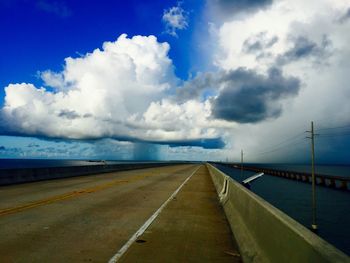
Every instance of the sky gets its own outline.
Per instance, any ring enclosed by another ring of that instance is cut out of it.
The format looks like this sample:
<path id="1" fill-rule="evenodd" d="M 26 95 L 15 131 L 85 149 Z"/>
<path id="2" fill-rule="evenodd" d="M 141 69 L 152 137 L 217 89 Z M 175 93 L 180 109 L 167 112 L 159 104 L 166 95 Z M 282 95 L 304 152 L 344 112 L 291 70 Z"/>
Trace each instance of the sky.
<path id="1" fill-rule="evenodd" d="M 350 5 L 348 0 L 270 0 L 136 1 L 0 0 L 0 158 L 112 159 L 121 160 L 203 160 L 238 161 L 243 149 L 245 162 L 306 163 L 310 161 L 310 124 L 314 121 L 316 161 L 320 163 L 350 164 L 350 130 Z"/>

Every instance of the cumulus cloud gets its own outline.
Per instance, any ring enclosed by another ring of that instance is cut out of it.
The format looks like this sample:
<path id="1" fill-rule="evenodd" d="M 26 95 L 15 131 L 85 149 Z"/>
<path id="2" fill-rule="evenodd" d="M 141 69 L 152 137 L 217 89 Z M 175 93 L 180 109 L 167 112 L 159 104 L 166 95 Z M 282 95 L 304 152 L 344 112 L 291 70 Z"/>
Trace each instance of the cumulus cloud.
<path id="1" fill-rule="evenodd" d="M 179 103 L 166 99 L 164 99 L 158 102 L 152 102 L 150 106 L 140 119 L 135 117 L 133 120 L 134 128 L 139 129 L 145 129 L 144 132 L 147 137 L 151 141 L 161 143 L 165 137 L 170 145 L 178 145 L 185 146 L 192 145 L 201 146 L 205 148 L 212 148 L 214 144 L 222 147 L 222 144 L 219 139 L 223 133 L 219 130 L 231 127 L 232 125 L 224 121 L 212 119 L 211 116 L 211 103 L 207 100 L 203 102 L 195 100 L 189 100 L 183 103 Z M 213 144 L 214 140 L 218 143 Z"/>
<path id="2" fill-rule="evenodd" d="M 66 58 L 63 71 L 58 73 L 47 71 L 41 73 L 45 86 L 51 86 L 57 90 L 51 91 L 45 87 L 38 88 L 29 83 L 11 84 L 4 89 L 6 93 L 4 106 L 1 112 L 6 125 L 6 129 L 15 132 L 19 132 L 29 135 L 41 135 L 49 137 L 59 137 L 77 139 L 106 137 L 111 136 L 118 137 L 130 133 L 127 127 L 128 119 L 131 115 L 144 112 L 152 101 L 162 97 L 177 80 L 173 73 L 172 61 L 168 57 L 169 45 L 165 43 L 159 43 L 154 36 L 145 37 L 137 36 L 128 39 L 126 35 L 122 35 L 114 42 L 105 42 L 102 50 L 98 49 L 79 58 Z M 130 134 L 130 137 L 137 137 L 137 134 Z"/>
<path id="3" fill-rule="evenodd" d="M 220 139 L 221 133 L 217 131 L 217 123 L 221 127 L 228 126 L 225 122 L 209 121 L 211 113 L 209 103 L 193 101 L 187 101 L 182 103 L 172 102 L 166 99 L 171 89 L 177 86 L 178 80 L 174 74 L 172 61 L 168 57 L 169 45 L 165 43 L 159 43 L 154 36 L 145 37 L 137 36 L 128 39 L 126 35 L 122 35 L 114 42 L 105 42 L 102 49 L 98 49 L 79 58 L 66 58 L 63 72 L 53 72 L 48 70 L 40 73 L 45 86 L 39 88 L 29 83 L 10 84 L 5 89 L 6 94 L 4 106 L 1 111 L 1 133 L 6 134 L 69 139 L 89 139 L 112 138 L 124 141 L 145 142 L 152 142 L 160 144 L 183 145 L 195 145 L 207 148 L 222 147 L 223 143 Z"/>
<path id="4" fill-rule="evenodd" d="M 175 37 L 177 37 L 177 32 L 175 31 L 187 29 L 188 25 L 188 13 L 181 7 L 181 3 L 179 1 L 177 5 L 168 9 L 164 10 L 162 20 L 165 24 L 166 30 L 165 28 L 165 32 Z"/>

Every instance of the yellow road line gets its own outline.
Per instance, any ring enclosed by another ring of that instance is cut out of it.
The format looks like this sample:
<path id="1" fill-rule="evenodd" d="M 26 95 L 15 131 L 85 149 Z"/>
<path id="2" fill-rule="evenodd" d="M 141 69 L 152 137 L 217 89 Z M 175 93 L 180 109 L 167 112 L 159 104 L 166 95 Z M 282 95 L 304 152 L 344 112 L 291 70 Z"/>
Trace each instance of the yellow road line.
<path id="1" fill-rule="evenodd" d="M 10 208 L 0 209 L 0 216 L 8 215 L 11 214 L 23 211 L 29 209 L 59 201 L 75 197 L 85 194 L 89 193 L 93 193 L 99 191 L 118 185 L 138 181 L 151 176 L 155 174 L 147 174 L 140 176 L 140 175 L 132 177 L 128 179 L 124 180 L 115 180 L 105 184 L 98 185 L 94 187 L 79 190 L 50 197 L 49 198 L 36 201 Z"/>

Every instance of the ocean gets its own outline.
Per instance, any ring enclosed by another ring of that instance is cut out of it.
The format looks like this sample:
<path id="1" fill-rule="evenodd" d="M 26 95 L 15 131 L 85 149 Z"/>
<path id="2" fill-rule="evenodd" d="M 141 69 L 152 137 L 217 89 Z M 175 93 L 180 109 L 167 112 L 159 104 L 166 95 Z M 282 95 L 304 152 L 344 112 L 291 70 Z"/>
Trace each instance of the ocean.
<path id="1" fill-rule="evenodd" d="M 268 175 L 264 175 L 251 184 L 251 191 L 258 195 L 306 227 L 310 229 L 312 216 L 311 195 L 311 184 Z M 348 226 L 350 222 L 350 191 L 345 191 L 337 190 L 321 186 L 316 186 L 317 213 L 318 235 L 350 256 L 350 229 Z M 322 174 L 349 176 L 350 172 L 350 166 L 318 166 L 317 172 Z M 256 173 L 244 170 L 242 177 L 240 170 L 220 165 L 216 165 L 219 169 L 239 182 Z M 278 169 L 309 172 L 310 168 L 305 165 L 289 165 L 260 164 L 259 166 Z"/>
<path id="2" fill-rule="evenodd" d="M 339 176 L 343 176 L 350 177 L 350 165 L 332 165 L 318 164 L 320 165 L 315 165 L 315 173 L 318 174 L 330 175 Z M 308 165 L 302 164 L 260 164 L 248 163 L 245 165 L 250 166 L 248 165 L 252 166 L 268 168 L 282 170 L 291 171 L 302 172 L 311 173 L 311 166 L 309 163 Z"/>

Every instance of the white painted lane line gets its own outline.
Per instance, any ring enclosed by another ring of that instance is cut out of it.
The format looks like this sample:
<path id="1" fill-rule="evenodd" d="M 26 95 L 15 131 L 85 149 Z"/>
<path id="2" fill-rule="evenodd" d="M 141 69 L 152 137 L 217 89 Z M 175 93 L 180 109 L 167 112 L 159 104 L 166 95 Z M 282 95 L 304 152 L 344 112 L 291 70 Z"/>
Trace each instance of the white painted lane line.
<path id="1" fill-rule="evenodd" d="M 177 194 L 181 189 L 188 181 L 198 170 L 201 166 L 199 166 L 173 193 L 161 206 L 136 232 L 123 246 L 109 261 L 108 263 L 116 263 L 128 249 L 137 239 L 138 237 L 142 235 L 147 228 L 148 228 L 161 212 L 165 207 Z"/>

